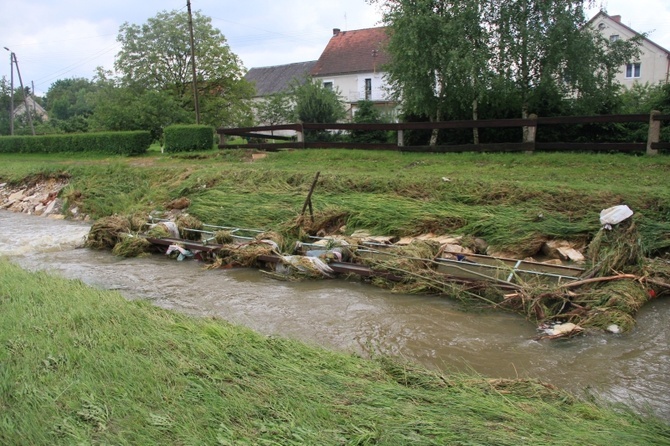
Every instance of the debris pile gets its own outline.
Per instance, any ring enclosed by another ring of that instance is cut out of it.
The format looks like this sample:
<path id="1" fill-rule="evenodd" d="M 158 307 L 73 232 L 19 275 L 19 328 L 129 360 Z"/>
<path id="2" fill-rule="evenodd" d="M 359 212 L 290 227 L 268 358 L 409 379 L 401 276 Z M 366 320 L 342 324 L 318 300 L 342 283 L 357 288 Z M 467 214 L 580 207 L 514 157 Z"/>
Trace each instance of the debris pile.
<path id="1" fill-rule="evenodd" d="M 539 324 L 539 339 L 554 339 L 578 335 L 592 327 L 615 333 L 630 331 L 635 324 L 634 316 L 646 301 L 670 290 L 670 264 L 662 261 L 650 262 L 643 254 L 634 220 L 629 216 L 620 221 L 607 222 L 586 248 L 587 257 L 574 245 L 559 241 L 548 241 L 542 251 L 544 258 L 512 259 L 481 254 L 489 251 L 486 242 L 472 237 L 451 237 L 428 234 L 415 237 L 375 236 L 360 230 L 348 236 L 338 235 L 304 236 L 305 240 L 290 244 L 283 234 L 208 225 L 186 214 L 182 214 L 174 221 L 163 220 L 140 223 L 121 217 L 110 217 L 98 221 L 91 229 L 87 246 L 98 249 L 112 249 L 115 254 L 125 256 L 141 255 L 150 252 L 162 252 L 179 260 L 190 258 L 207 261 L 209 268 L 258 267 L 279 280 L 298 280 L 333 277 L 339 274 L 357 274 L 380 286 L 404 293 L 433 293 L 470 301 L 475 300 L 490 306 L 519 312 Z M 333 225 L 317 220 L 318 232 Z"/>

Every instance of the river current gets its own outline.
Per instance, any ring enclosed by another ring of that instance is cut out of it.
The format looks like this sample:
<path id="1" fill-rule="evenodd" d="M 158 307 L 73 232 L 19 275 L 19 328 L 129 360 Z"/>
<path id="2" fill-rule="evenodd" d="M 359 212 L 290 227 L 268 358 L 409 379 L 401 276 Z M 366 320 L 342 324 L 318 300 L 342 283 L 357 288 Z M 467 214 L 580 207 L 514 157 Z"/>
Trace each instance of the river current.
<path id="1" fill-rule="evenodd" d="M 366 355 L 375 351 L 390 354 L 447 372 L 472 372 L 494 378 L 536 378 L 568 390 L 579 396 L 587 394 L 609 402 L 623 403 L 640 412 L 650 412 L 670 421 L 670 299 L 655 300 L 646 305 L 638 315 L 636 328 L 629 334 L 595 334 L 559 341 L 535 341 L 536 327 L 518 315 L 495 311 L 465 311 L 458 302 L 438 297 L 394 294 L 357 281 L 332 280 L 297 282 L 282 282 L 250 269 L 206 270 L 201 263 L 192 260 L 180 262 L 156 255 L 147 258 L 123 259 L 108 253 L 81 248 L 89 227 L 84 224 L 0 211 L 0 254 L 28 270 L 47 270 L 67 278 L 78 279 L 94 287 L 117 290 L 128 299 L 146 299 L 161 307 L 198 316 L 213 316 L 246 326 L 265 334 L 289 337 L 329 348 Z"/>

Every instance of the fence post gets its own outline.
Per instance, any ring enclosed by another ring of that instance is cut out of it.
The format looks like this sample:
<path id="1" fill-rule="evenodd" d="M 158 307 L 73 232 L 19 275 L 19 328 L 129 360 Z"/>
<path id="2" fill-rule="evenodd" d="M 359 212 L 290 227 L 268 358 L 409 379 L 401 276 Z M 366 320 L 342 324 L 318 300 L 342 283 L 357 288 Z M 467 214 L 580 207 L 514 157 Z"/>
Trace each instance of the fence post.
<path id="1" fill-rule="evenodd" d="M 534 153 L 536 137 L 537 127 L 537 114 L 530 114 L 527 118 L 533 121 L 532 125 L 524 127 L 524 143 L 532 143 L 532 148 L 524 153 L 528 154 L 532 154 Z"/>
<path id="2" fill-rule="evenodd" d="M 654 117 L 661 114 L 661 112 L 657 110 L 652 110 L 650 113 L 650 117 L 648 135 L 646 151 L 647 155 L 658 155 L 658 150 L 652 149 L 652 143 L 658 143 L 660 139 L 660 126 L 661 122 L 657 120 L 654 120 Z"/>
<path id="3" fill-rule="evenodd" d="M 304 148 L 304 129 L 302 125 L 303 124 L 298 124 L 297 128 L 296 129 L 296 136 L 297 142 L 301 144 L 302 148 Z"/>
<path id="4" fill-rule="evenodd" d="M 404 147 L 404 131 L 401 129 L 400 128 L 397 132 L 397 143 L 398 147 Z"/>

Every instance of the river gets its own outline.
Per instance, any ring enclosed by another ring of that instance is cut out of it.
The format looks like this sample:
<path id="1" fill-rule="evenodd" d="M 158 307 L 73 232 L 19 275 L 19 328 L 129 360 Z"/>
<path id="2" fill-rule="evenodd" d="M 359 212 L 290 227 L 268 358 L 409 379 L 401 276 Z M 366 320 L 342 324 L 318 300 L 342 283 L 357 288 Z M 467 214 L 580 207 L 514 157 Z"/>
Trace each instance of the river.
<path id="1" fill-rule="evenodd" d="M 579 396 L 588 394 L 607 401 L 623 403 L 641 412 L 651 412 L 670 422 L 670 299 L 658 299 L 647 304 L 637 317 L 638 325 L 632 333 L 619 335 L 599 333 L 560 341 L 535 341 L 535 326 L 517 315 L 498 311 L 465 311 L 458 302 L 433 296 L 414 296 L 395 294 L 358 281 L 330 280 L 298 282 L 282 282 L 251 269 L 207 270 L 197 261 L 176 262 L 163 256 L 129 259 L 117 258 L 110 253 L 79 249 L 88 230 L 85 224 L 0 211 L 0 254 L 29 270 L 49 270 L 67 278 L 78 279 L 97 288 L 117 290 L 129 299 L 146 299 L 162 307 L 199 316 L 213 316 L 246 326 L 265 334 L 284 336 L 335 349 L 367 355 L 371 352 L 387 353 L 443 371 L 472 372 L 495 378 L 536 378 L 568 390 Z"/>

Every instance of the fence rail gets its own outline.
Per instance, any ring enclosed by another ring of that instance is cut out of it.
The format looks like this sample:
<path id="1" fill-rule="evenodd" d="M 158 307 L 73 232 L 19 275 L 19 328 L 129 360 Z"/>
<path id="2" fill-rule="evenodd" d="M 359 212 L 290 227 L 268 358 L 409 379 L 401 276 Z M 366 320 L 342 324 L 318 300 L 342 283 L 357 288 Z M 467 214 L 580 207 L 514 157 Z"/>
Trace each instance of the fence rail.
<path id="1" fill-rule="evenodd" d="M 656 154 L 660 151 L 670 151 L 670 142 L 660 142 L 661 123 L 670 121 L 670 115 L 663 115 L 657 111 L 653 111 L 648 114 L 610 115 L 555 117 L 539 117 L 532 115 L 526 119 L 463 120 L 457 121 L 394 123 L 361 124 L 351 123 L 330 123 L 326 124 L 304 123 L 238 128 L 220 128 L 216 130 L 220 137 L 219 148 L 256 148 L 270 151 L 287 148 L 337 148 L 371 150 L 393 150 L 407 152 L 522 152 L 545 151 L 597 151 Z M 537 130 L 547 126 L 564 125 L 603 124 L 605 123 L 649 123 L 647 142 L 622 143 L 605 141 L 594 143 L 564 142 L 536 142 Z M 525 128 L 523 141 L 502 143 L 459 144 L 424 146 L 405 146 L 404 141 L 404 131 L 410 130 L 510 128 Z M 305 140 L 305 132 L 314 131 L 334 131 L 396 131 L 398 136 L 397 143 L 314 142 Z M 277 140 L 283 142 L 250 142 L 246 144 L 226 144 L 227 136 L 236 136 L 266 140 Z M 275 131 L 293 131 L 295 136 L 274 135 Z"/>

